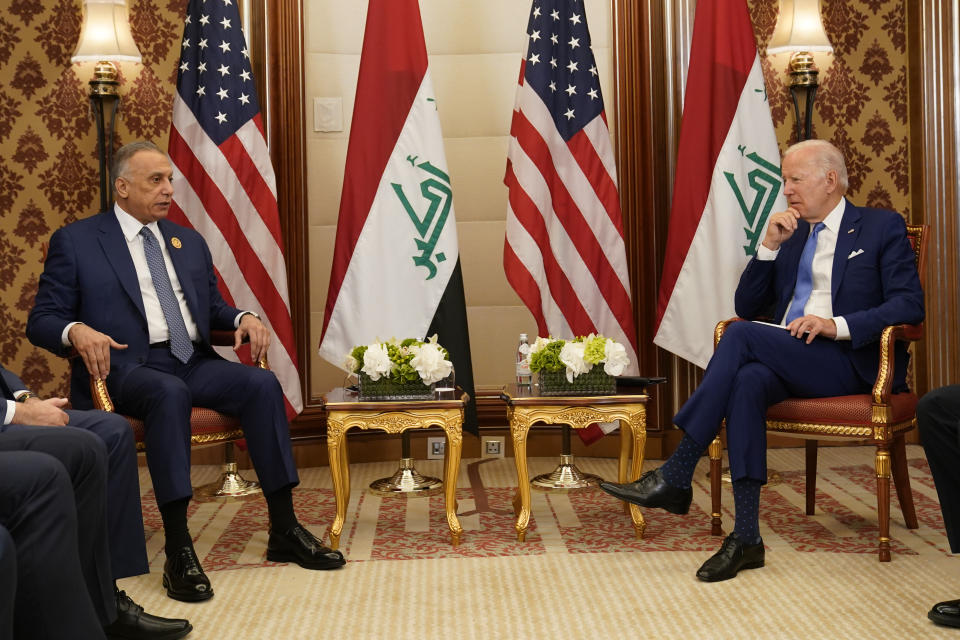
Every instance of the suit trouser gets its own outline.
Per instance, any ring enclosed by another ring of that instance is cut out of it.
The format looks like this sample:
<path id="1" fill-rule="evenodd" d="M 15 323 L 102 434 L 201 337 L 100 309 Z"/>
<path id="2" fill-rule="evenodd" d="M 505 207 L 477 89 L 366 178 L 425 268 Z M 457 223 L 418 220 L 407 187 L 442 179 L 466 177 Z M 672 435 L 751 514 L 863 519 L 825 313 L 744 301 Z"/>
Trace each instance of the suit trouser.
<path id="1" fill-rule="evenodd" d="M 727 444 L 732 481 L 746 478 L 767 482 L 765 412 L 772 405 L 788 397 L 819 397 L 865 393 L 871 386 L 858 375 L 848 355 L 848 345 L 824 338 L 817 338 L 809 344 L 790 335 L 785 329 L 751 322 L 735 322 L 728 326 L 707 367 L 701 383 L 674 418 L 674 423 L 705 449 L 717 434 L 724 419 L 727 426 Z"/>
<path id="2" fill-rule="evenodd" d="M 103 638 L 102 626 L 116 619 L 116 608 L 107 545 L 105 505 L 107 464 L 103 443 L 94 435 L 74 429 L 35 428 L 31 438 L 26 432 L 0 435 L 0 442 L 6 446 L 15 436 L 23 442 L 26 450 L 0 450 L 0 522 L 11 534 L 17 552 L 17 590 L 15 598 L 14 630 L 16 638 Z"/>
<path id="3" fill-rule="evenodd" d="M 918 429 L 939 497 L 945 528 L 952 553 L 960 553 L 960 385 L 952 385 L 930 391 L 920 400 L 917 410 Z"/>
<path id="4" fill-rule="evenodd" d="M 259 368 L 228 361 L 199 347 L 187 364 L 179 363 L 166 348 L 151 348 L 147 364 L 124 371 L 122 376 L 110 375 L 107 379 L 118 412 L 144 420 L 146 453 L 158 505 L 193 496 L 190 478 L 190 415 L 193 406 L 209 408 L 239 418 L 253 464 L 265 495 L 284 487 L 296 485 L 299 481 L 293 458 L 283 393 L 275 374 Z"/>
<path id="5" fill-rule="evenodd" d="M 10 533 L 4 526 L 0 525 L 0 640 L 7 640 L 13 638 L 13 630 L 14 608 L 17 583 L 16 566 L 16 548 Z"/>

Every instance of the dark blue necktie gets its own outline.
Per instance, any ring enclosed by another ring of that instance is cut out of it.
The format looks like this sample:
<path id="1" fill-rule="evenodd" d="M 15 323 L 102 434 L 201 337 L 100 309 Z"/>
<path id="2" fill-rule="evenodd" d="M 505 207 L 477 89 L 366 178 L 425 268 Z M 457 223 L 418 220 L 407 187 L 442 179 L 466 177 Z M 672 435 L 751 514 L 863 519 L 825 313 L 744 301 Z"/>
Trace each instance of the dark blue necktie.
<path id="1" fill-rule="evenodd" d="M 143 227 L 140 232 L 143 239 L 144 252 L 155 290 L 167 324 L 171 352 L 181 363 L 187 363 L 194 351 L 192 342 L 189 337 L 180 308 L 173 290 L 160 247 L 153 233 L 147 227 Z"/>
<path id="2" fill-rule="evenodd" d="M 792 304 L 786 316 L 785 325 L 804 315 L 804 309 L 813 289 L 813 280 L 812 267 L 817 245 L 817 237 L 819 233 L 825 226 L 823 222 L 819 222 L 813 228 L 804 246 L 798 267 L 797 277 Z"/>

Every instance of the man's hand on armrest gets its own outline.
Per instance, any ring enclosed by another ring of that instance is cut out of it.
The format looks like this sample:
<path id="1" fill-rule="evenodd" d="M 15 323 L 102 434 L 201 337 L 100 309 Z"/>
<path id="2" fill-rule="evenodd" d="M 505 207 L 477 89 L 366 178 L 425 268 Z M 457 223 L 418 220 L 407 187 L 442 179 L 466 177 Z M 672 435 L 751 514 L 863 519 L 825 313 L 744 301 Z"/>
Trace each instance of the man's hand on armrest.
<path id="1" fill-rule="evenodd" d="M 84 324 L 75 324 L 69 329 L 68 338 L 83 360 L 89 372 L 94 378 L 102 380 L 106 378 L 110 369 L 110 349 L 126 349 L 128 345 L 118 343 L 109 336 L 94 329 Z"/>
<path id="2" fill-rule="evenodd" d="M 254 363 L 258 363 L 262 358 L 266 357 L 271 338 L 269 329 L 263 324 L 261 320 L 251 313 L 245 313 L 240 319 L 239 325 L 235 333 L 235 341 L 234 350 L 238 350 L 245 337 L 249 337 L 251 357 Z"/>

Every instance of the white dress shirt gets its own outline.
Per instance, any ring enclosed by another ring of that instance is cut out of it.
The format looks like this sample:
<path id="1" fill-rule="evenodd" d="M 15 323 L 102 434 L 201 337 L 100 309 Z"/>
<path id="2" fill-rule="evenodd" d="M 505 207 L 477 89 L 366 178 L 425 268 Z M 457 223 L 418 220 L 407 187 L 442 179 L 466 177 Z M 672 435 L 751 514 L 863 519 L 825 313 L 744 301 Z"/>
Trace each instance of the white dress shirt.
<path id="1" fill-rule="evenodd" d="M 11 424 L 16 408 L 16 402 L 13 400 L 6 400 L 6 407 L 4 416 L 3 425 L 7 425 Z M 18 390 L 11 390 L 16 398 L 27 390 L 23 389 L 20 389 Z"/>
<path id="2" fill-rule="evenodd" d="M 837 330 L 836 340 L 850 340 L 850 333 L 846 320 L 841 316 L 834 316 L 832 306 L 832 275 L 834 255 L 844 212 L 846 205 L 845 197 L 823 220 L 824 225 L 817 237 L 817 244 L 812 265 L 812 281 L 813 289 L 804 308 L 804 315 L 814 315 L 833 320 Z M 761 244 L 758 248 L 756 256 L 758 260 L 766 261 L 775 259 L 780 250 L 770 250 Z M 786 312 L 780 320 L 780 325 L 785 325 Z M 810 234 L 815 225 L 810 225 Z M 787 312 L 791 309 L 788 303 Z"/>

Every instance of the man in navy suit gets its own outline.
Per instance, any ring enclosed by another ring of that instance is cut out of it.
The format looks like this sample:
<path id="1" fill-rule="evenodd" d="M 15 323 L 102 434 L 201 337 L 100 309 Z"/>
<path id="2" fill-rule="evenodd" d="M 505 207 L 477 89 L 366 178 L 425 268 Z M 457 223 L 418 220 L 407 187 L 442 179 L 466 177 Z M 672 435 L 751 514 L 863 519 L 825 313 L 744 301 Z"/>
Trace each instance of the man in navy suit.
<path id="1" fill-rule="evenodd" d="M 783 156 L 782 173 L 789 209 L 772 215 L 761 247 L 745 268 L 735 295 L 736 313 L 745 320 L 771 316 L 781 327 L 742 321 L 728 326 L 697 389 L 673 419 L 686 434 L 666 464 L 629 484 L 601 483 L 603 490 L 628 502 L 682 514 L 688 511 L 692 496 L 690 482 L 697 462 L 726 419 L 729 460 L 734 492 L 736 520 L 734 532 L 725 539 L 719 551 L 701 566 L 696 577 L 708 582 L 734 578 L 739 570 L 764 566 L 765 554 L 759 531 L 759 493 L 767 478 L 765 415 L 768 407 L 788 397 L 817 397 L 869 393 L 877 375 L 879 356 L 878 340 L 885 325 L 922 322 L 924 315 L 923 295 L 902 216 L 890 211 L 856 207 L 844 198 L 848 184 L 846 167 L 841 152 L 825 140 L 809 140 L 790 147 Z M 904 389 L 908 355 L 903 345 L 897 345 L 894 388 Z"/>
<path id="2" fill-rule="evenodd" d="M 166 220 L 173 194 L 173 170 L 167 155 L 150 142 L 134 142 L 116 151 L 112 171 L 116 204 L 114 209 L 68 225 L 53 234 L 34 306 L 28 318 L 27 335 L 33 343 L 62 356 L 74 347 L 83 360 L 73 365 L 71 398 L 76 406 L 92 407 L 88 376 L 105 380 L 118 412 L 144 420 L 147 458 L 166 537 L 163 582 L 170 597 L 185 601 L 208 600 L 214 593 L 195 553 L 187 524 L 187 507 L 192 494 L 190 479 L 190 414 L 193 406 L 208 407 L 239 418 L 269 508 L 270 524 L 267 559 L 279 562 L 294 562 L 312 570 L 343 567 L 343 555 L 324 546 L 295 519 L 291 490 L 298 483 L 281 387 L 273 372 L 224 360 L 210 346 L 211 330 L 235 330 L 236 346 L 248 338 L 254 361 L 266 354 L 271 334 L 256 314 L 230 307 L 220 295 L 209 249 L 199 233 Z"/>
<path id="3" fill-rule="evenodd" d="M 136 453 L 130 427 L 122 417 L 99 411 L 64 410 L 65 398 L 36 399 L 15 374 L 0 366 L 0 572 L 0 638 L 132 638 L 170 640 L 188 635 L 192 627 L 186 620 L 165 619 L 148 614 L 116 586 L 115 579 L 148 573 L 140 503 Z"/>
<path id="4" fill-rule="evenodd" d="M 960 555 L 960 466 L 960 385 L 951 385 L 930 391 L 920 401 L 917 408 L 917 420 L 919 433 L 936 487 L 941 507 L 944 524 L 951 552 Z M 929 618 L 940 625 L 960 627 L 960 599 L 936 603 L 928 614 Z"/>

